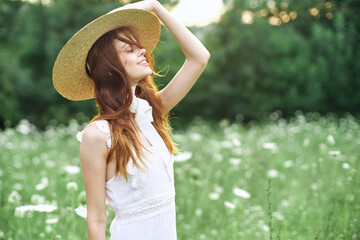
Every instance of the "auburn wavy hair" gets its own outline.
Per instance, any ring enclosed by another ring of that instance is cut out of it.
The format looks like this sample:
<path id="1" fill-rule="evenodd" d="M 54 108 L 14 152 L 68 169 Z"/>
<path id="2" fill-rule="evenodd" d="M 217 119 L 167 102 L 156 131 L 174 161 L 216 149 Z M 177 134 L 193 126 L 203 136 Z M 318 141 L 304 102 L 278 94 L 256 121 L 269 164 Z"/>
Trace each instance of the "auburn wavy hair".
<path id="1" fill-rule="evenodd" d="M 135 120 L 135 113 L 130 112 L 129 109 L 133 99 L 133 95 L 130 82 L 127 78 L 124 67 L 119 59 L 114 45 L 114 41 L 119 40 L 127 43 L 132 46 L 143 48 L 135 31 L 128 27 L 120 27 L 105 34 L 96 41 L 88 53 L 86 69 L 88 74 L 95 84 L 95 102 L 98 108 L 99 112 L 90 122 L 103 119 L 108 121 L 110 126 L 112 145 L 108 153 L 107 164 L 115 154 L 116 164 L 115 176 L 121 174 L 128 181 L 128 175 L 126 168 L 131 156 L 136 167 L 141 168 L 137 160 L 139 160 L 147 167 L 143 160 L 144 154 L 142 150 L 144 147 L 140 141 L 138 130 Z M 176 149 L 175 145 L 171 137 L 171 131 L 168 119 L 168 114 L 165 110 L 157 94 L 158 90 L 151 76 L 148 76 L 138 82 L 135 92 L 137 97 L 147 100 L 153 110 L 152 112 L 154 121 L 152 123 L 166 145 L 170 153 L 174 153 Z M 154 57 L 150 51 L 146 51 L 145 56 L 154 74 Z M 119 36 L 119 33 L 123 33 L 126 38 Z"/>

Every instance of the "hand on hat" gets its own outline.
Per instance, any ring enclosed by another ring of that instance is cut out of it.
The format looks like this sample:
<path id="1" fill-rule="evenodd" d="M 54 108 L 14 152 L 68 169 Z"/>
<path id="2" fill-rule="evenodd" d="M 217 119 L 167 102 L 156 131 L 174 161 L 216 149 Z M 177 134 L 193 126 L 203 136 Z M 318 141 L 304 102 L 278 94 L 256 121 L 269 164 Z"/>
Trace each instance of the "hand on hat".
<path id="1" fill-rule="evenodd" d="M 139 9 L 149 11 L 153 11 L 157 3 L 158 4 L 160 3 L 156 0 L 144 0 L 134 3 L 128 4 L 120 8 L 121 9 Z"/>

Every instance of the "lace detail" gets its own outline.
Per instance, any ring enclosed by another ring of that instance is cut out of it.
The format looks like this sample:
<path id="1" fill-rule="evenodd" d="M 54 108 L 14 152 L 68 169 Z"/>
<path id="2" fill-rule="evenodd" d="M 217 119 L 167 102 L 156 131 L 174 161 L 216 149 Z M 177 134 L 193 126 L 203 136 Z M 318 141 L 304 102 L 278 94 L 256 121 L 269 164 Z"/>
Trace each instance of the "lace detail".
<path id="1" fill-rule="evenodd" d="M 110 128 L 109 123 L 105 120 L 96 120 L 85 127 L 85 129 L 89 126 L 93 124 L 95 124 L 100 131 L 105 134 L 106 134 L 107 138 L 106 140 L 106 144 L 108 148 L 111 148 L 111 141 Z M 82 140 L 83 134 L 84 129 L 83 131 L 77 133 L 76 137 L 79 142 L 83 141 Z"/>
<path id="2" fill-rule="evenodd" d="M 149 178 L 147 169 L 144 166 L 144 172 L 138 169 L 134 164 L 132 159 L 130 157 L 130 159 L 127 165 L 127 171 L 132 177 L 132 183 L 131 181 L 132 187 L 137 190 L 136 191 L 134 197 L 134 201 L 138 201 L 147 197 L 151 195 L 151 190 L 149 182 Z M 140 161 L 139 164 L 141 164 Z"/>
<path id="3" fill-rule="evenodd" d="M 80 143 L 82 141 L 83 131 L 81 131 L 76 134 L 76 138 Z"/>
<path id="4" fill-rule="evenodd" d="M 111 142 L 110 127 L 108 121 L 104 120 L 96 120 L 98 121 L 94 121 L 95 125 L 97 126 L 99 130 L 107 135 L 106 143 L 109 149 L 110 147 L 111 149 Z"/>
<path id="5" fill-rule="evenodd" d="M 131 206 L 126 206 L 120 207 L 116 213 L 116 218 L 119 223 L 127 223 L 125 224 L 132 223 L 138 221 L 157 215 L 164 213 L 171 209 L 173 207 L 175 207 L 175 193 L 172 191 L 165 194 L 159 195 L 154 198 L 148 199 L 140 204 L 135 205 Z"/>

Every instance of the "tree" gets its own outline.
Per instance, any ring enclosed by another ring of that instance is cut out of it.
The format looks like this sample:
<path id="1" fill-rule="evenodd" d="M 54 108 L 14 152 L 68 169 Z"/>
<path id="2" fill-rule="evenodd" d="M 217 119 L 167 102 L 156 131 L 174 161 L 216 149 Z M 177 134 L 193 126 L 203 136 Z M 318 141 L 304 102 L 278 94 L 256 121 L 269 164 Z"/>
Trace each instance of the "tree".
<path id="1" fill-rule="evenodd" d="M 295 110 L 300 109 L 304 111 L 317 111 L 324 114 L 330 111 L 342 114 L 349 112 L 355 114 L 359 111 L 360 105 L 359 99 L 356 94 L 359 90 L 359 61 L 354 60 L 360 58 L 357 42 L 359 38 L 359 34 L 353 21 L 347 18 L 356 9 L 349 9 L 350 4 L 344 3 L 340 6 L 333 3 L 318 0 L 314 6 L 314 1 L 290 1 L 285 4 L 281 1 L 268 1 L 255 6 L 249 1 L 234 0 L 222 18 L 206 36 L 208 46 L 212 55 L 209 66 L 209 73 L 199 89 L 198 93 L 208 100 L 205 107 L 199 108 L 202 115 L 233 119 L 238 114 L 242 114 L 246 120 L 259 119 L 265 114 L 279 109 L 287 116 L 293 114 Z M 200 89 L 206 89 L 201 94 Z"/>

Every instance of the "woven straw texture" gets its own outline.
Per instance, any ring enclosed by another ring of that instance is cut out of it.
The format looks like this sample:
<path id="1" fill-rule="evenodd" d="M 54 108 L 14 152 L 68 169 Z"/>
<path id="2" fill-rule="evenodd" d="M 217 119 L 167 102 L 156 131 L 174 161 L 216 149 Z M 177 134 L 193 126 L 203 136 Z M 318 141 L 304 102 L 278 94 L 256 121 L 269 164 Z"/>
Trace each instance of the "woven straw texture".
<path id="1" fill-rule="evenodd" d="M 79 101 L 94 98 L 94 84 L 87 74 L 85 69 L 86 59 L 89 51 L 98 38 L 107 32 L 122 26 L 128 26 L 134 29 L 138 34 L 140 41 L 148 51 L 152 52 L 155 48 L 160 38 L 161 28 L 159 20 L 154 14 L 144 10 L 134 9 L 129 9 L 123 10 L 114 10 L 107 14 L 101 16 L 88 24 L 78 31 L 65 45 L 59 53 L 54 64 L 52 77 L 54 88 L 64 97 L 70 100 Z"/>

